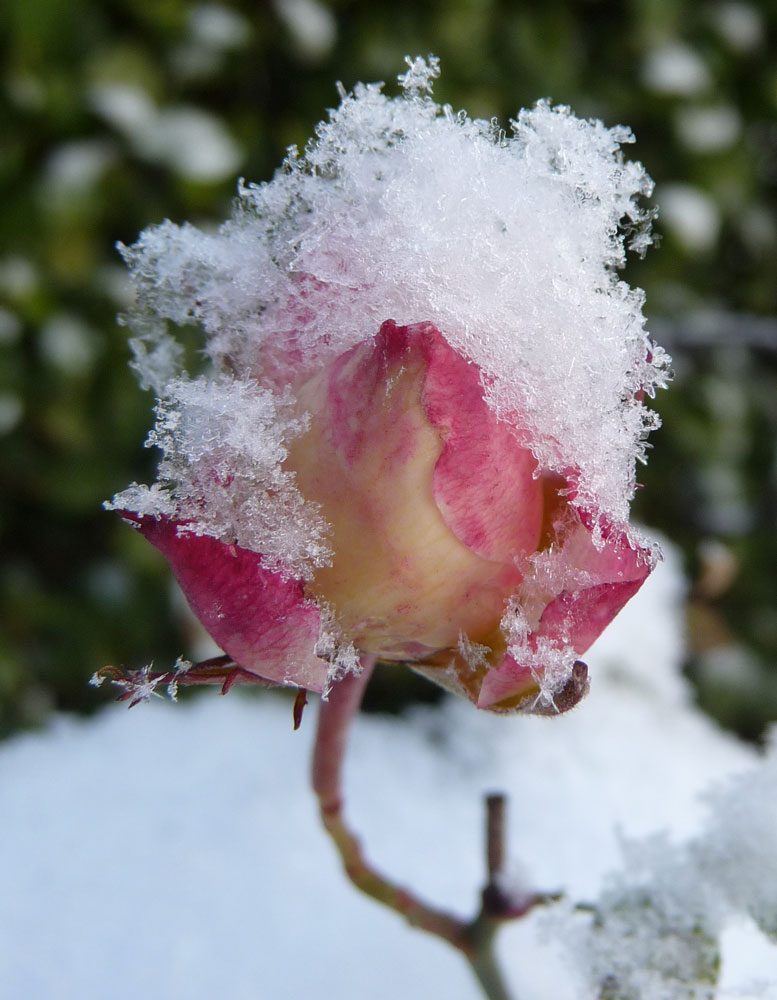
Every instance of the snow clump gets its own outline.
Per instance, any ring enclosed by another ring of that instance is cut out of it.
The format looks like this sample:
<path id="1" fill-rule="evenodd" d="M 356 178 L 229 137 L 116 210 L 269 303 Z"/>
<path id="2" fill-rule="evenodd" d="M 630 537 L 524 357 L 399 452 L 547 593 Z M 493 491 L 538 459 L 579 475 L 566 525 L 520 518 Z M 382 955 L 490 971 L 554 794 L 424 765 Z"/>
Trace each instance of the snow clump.
<path id="1" fill-rule="evenodd" d="M 510 122 L 510 131 L 435 102 L 431 93 L 439 62 L 409 59 L 400 96 L 387 97 L 381 84 L 357 85 L 351 94 L 340 87 L 340 103 L 302 152 L 293 147 L 272 182 L 240 185 L 232 216 L 214 233 L 167 221 L 146 230 L 134 246 L 120 248 L 132 274 L 137 299 L 128 316 L 137 371 L 159 397 L 157 429 L 148 441 L 164 450 L 159 482 L 152 488 L 133 486 L 113 500 L 116 507 L 149 514 L 184 513 L 187 529 L 234 541 L 303 576 L 327 559 L 326 529 L 280 468 L 288 441 L 305 428 L 289 416 L 295 387 L 343 352 L 374 337 L 384 320 L 433 323 L 456 351 L 481 368 L 487 402 L 533 452 L 540 468 L 573 478 L 576 505 L 606 522 L 625 525 L 635 485 L 635 460 L 644 460 L 647 435 L 659 422 L 643 401 L 667 381 L 668 357 L 646 335 L 642 293 L 618 278 L 628 247 L 641 255 L 650 243 L 650 213 L 640 203 L 653 187 L 641 164 L 625 160 L 620 147 L 634 140 L 628 128 L 577 119 L 569 109 L 542 101 Z M 186 371 L 182 342 L 194 326 L 200 339 L 200 371 Z M 231 461 L 236 474 L 193 474 L 207 452 L 216 457 L 219 470 Z"/>

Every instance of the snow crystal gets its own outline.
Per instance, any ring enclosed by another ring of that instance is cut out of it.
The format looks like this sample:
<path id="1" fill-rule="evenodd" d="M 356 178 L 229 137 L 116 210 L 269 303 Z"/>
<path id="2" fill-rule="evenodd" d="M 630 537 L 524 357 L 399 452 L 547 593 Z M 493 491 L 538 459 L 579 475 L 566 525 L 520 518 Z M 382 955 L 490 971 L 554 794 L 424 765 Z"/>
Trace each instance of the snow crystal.
<path id="1" fill-rule="evenodd" d="M 212 378 L 176 379 L 167 384 L 166 397 L 156 406 L 157 422 L 146 443 L 160 448 L 163 454 L 159 467 L 159 482 L 150 487 L 134 484 L 114 498 L 108 507 L 152 516 L 162 514 L 182 521 L 179 530 L 206 535 L 262 553 L 265 568 L 306 578 L 310 577 L 313 567 L 325 565 L 331 557 L 326 542 L 327 527 L 313 504 L 304 500 L 294 485 L 294 476 L 280 467 L 287 454 L 283 441 L 304 429 L 305 421 L 291 415 L 288 396 L 275 396 L 254 382 L 239 381 L 224 375 Z"/>
<path id="2" fill-rule="evenodd" d="M 617 278 L 628 245 L 641 254 L 650 242 L 648 213 L 638 202 L 653 187 L 641 164 L 625 161 L 620 146 L 633 140 L 628 129 L 575 118 L 569 109 L 542 102 L 517 116 L 508 136 L 496 121 L 474 120 L 432 100 L 437 61 L 409 60 L 400 97 L 389 98 L 378 83 L 341 91 L 341 102 L 302 153 L 294 148 L 271 183 L 241 185 L 232 217 L 213 234 L 167 221 L 144 232 L 133 248 L 122 248 L 137 290 L 137 304 L 128 315 L 140 378 L 162 398 L 159 414 L 166 428 L 174 411 L 185 428 L 193 395 L 181 396 L 182 352 L 174 328 L 198 326 L 212 370 L 195 392 L 199 408 L 210 390 L 224 411 L 229 393 L 277 398 L 343 351 L 372 337 L 387 318 L 402 324 L 432 321 L 455 349 L 482 368 L 487 401 L 533 451 L 541 467 L 576 476 L 577 504 L 625 523 L 635 484 L 634 461 L 644 456 L 646 434 L 658 421 L 641 401 L 665 383 L 668 358 L 645 334 L 641 294 Z M 300 521 L 289 489 L 282 490 L 275 513 L 272 500 L 280 473 L 265 445 L 253 484 L 263 498 L 235 522 L 223 503 L 220 513 L 200 516 L 190 503 L 186 512 L 198 529 L 223 538 L 234 531 L 247 546 L 305 561 L 303 540 L 270 539 Z M 194 475 L 187 468 L 189 443 L 175 447 L 167 429 L 157 436 L 167 449 L 163 474 L 188 486 L 165 491 L 182 504 L 193 479 L 204 500 L 204 466 Z M 254 446 L 244 421 L 243 433 L 228 446 L 248 480 Z M 269 415 L 260 421 L 254 434 L 274 434 Z"/>
<path id="3" fill-rule="evenodd" d="M 148 664 L 139 670 L 129 671 L 126 675 L 121 677 L 111 678 L 111 683 L 122 690 L 125 696 L 124 700 L 128 700 L 130 708 L 141 702 L 147 701 L 154 697 L 158 698 L 162 697 L 157 689 L 162 681 L 161 677 L 152 674 L 153 664 Z M 97 673 L 89 681 L 95 686 L 100 686 Z"/>
<path id="4" fill-rule="evenodd" d="M 492 651 L 490 647 L 478 643 L 471 640 L 464 632 L 460 632 L 458 643 L 458 651 L 467 664 L 475 670 L 480 670 L 487 669 L 488 665 L 488 658 Z"/>
<path id="5" fill-rule="evenodd" d="M 167 693 L 170 700 L 177 701 L 180 677 L 187 673 L 194 666 L 191 661 L 179 656 L 174 665 L 172 678 L 167 685 Z"/>
<path id="6" fill-rule="evenodd" d="M 661 1000 L 667 996 L 677 1000 L 712 1000 L 719 967 L 718 936 L 720 921 L 713 894 L 699 876 L 698 867 L 681 851 L 674 847 L 661 835 L 642 843 L 626 845 L 624 871 L 604 892 L 593 908 L 593 921 L 578 940 L 578 949 L 593 985 L 599 987 L 601 997 L 611 1000 Z"/>
<path id="7" fill-rule="evenodd" d="M 768 751 L 760 765 L 744 775 L 739 776 L 709 795 L 711 814 L 708 837 L 700 844 L 699 851 L 708 878 L 715 882 L 729 906 L 750 916 L 766 935 L 777 943 L 777 790 L 777 731 L 773 731 Z"/>
<path id="8" fill-rule="evenodd" d="M 512 601 L 500 624 L 508 640 L 507 652 L 515 661 L 532 670 L 539 689 L 532 710 L 550 709 L 559 712 L 555 699 L 562 691 L 572 677 L 573 668 L 577 658 L 574 649 L 568 644 L 545 636 L 535 637 L 530 643 L 531 624 L 517 601 Z"/>
<path id="9" fill-rule="evenodd" d="M 769 753 L 749 772 L 729 779 L 725 786 L 708 795 L 711 808 L 707 824 L 697 837 L 680 846 L 659 835 L 642 842 L 624 843 L 624 870 L 610 879 L 610 883 L 592 909 L 593 919 L 585 929 L 576 928 L 571 935 L 578 957 L 587 968 L 592 985 L 599 986 L 600 996 L 617 1000 L 663 1000 L 666 996 L 683 1000 L 713 1000 L 720 973 L 722 930 L 734 917 L 750 917 L 767 937 L 777 942 L 777 869 L 773 863 L 777 848 L 777 739 L 773 739 Z"/>
<path id="10" fill-rule="evenodd" d="M 335 609 L 322 601 L 320 634 L 315 647 L 315 655 L 329 664 L 323 698 L 327 698 L 333 684 L 350 674 L 359 674 L 362 670 L 360 655 L 352 641 L 345 635 L 336 618 Z M 294 683 L 292 678 L 289 683 Z"/>

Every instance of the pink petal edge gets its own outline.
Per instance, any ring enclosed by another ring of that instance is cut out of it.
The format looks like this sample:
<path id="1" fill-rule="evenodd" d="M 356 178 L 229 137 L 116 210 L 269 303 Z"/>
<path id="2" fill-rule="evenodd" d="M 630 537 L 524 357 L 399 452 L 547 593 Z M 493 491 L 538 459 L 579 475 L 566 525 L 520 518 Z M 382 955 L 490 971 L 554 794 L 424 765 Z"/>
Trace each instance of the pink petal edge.
<path id="1" fill-rule="evenodd" d="M 535 550 L 543 516 L 542 487 L 535 475 L 536 462 L 529 451 L 520 446 L 511 427 L 497 418 L 485 400 L 480 368 L 455 351 L 431 322 L 423 322 L 401 327 L 390 320 L 383 323 L 376 339 L 377 346 L 388 360 L 409 353 L 420 353 L 426 364 L 422 401 L 430 422 L 439 432 L 444 446 L 434 470 L 433 487 L 435 500 L 448 527 L 461 542 L 482 558 L 499 563 L 512 563 L 514 558 Z"/>
<path id="2" fill-rule="evenodd" d="M 328 664 L 313 653 L 322 628 L 318 604 L 305 598 L 303 581 L 286 579 L 262 567 L 259 553 L 221 542 L 211 537 L 187 532 L 182 525 L 166 517 L 154 518 L 120 510 L 120 516 L 144 535 L 166 558 L 193 612 L 217 644 L 243 669 L 273 682 L 297 686 L 320 692 L 326 688 Z"/>
<path id="3" fill-rule="evenodd" d="M 577 567 L 586 571 L 596 582 L 582 589 L 561 591 L 545 608 L 538 629 L 529 638 L 530 648 L 537 650 L 540 640 L 549 640 L 552 646 L 579 656 L 587 650 L 640 588 L 654 567 L 656 550 L 632 547 L 623 531 L 613 527 L 606 533 L 605 546 L 601 551 L 594 548 L 588 523 L 580 526 L 587 535 L 587 551 L 578 554 Z M 484 679 L 477 702 L 478 708 L 489 708 L 529 687 L 534 676 L 531 666 L 520 663 L 509 652 L 498 668 L 489 671 Z"/>

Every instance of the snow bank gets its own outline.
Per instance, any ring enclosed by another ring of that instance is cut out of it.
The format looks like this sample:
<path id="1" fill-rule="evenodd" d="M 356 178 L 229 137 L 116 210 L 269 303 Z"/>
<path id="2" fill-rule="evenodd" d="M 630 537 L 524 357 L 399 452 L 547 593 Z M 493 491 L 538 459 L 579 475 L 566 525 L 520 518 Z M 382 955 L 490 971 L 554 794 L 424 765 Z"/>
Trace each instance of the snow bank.
<path id="1" fill-rule="evenodd" d="M 292 732 L 290 701 L 270 693 L 245 698 L 234 690 L 223 699 L 210 692 L 184 706 L 160 701 L 134 709 L 111 708 L 90 722 L 59 718 L 45 731 L 17 737 L 0 748 L 0 799 L 4 805 L 0 846 L 0 976 L 4 996 L 38 1000 L 84 997 L 93 1000 L 191 1000 L 319 997 L 426 1000 L 433 995 L 475 1000 L 478 995 L 467 968 L 454 952 L 358 894 L 341 874 L 333 849 L 319 828 L 306 774 L 314 721 L 312 705 L 299 733 Z M 773 913 L 773 856 L 760 857 L 764 878 L 744 862 L 742 848 L 748 829 L 761 845 L 774 835 L 756 803 L 769 780 L 754 751 L 720 732 L 693 708 L 676 670 L 682 651 L 680 581 L 672 555 L 591 651 L 593 690 L 582 706 L 561 719 L 501 718 L 477 713 L 456 700 L 401 720 L 367 716 L 357 721 L 347 771 L 350 816 L 375 863 L 439 903 L 466 914 L 474 910 L 483 875 L 482 793 L 503 788 L 509 795 L 509 856 L 524 879 L 544 890 L 563 888 L 570 902 L 606 902 L 609 886 L 624 883 L 622 844 L 664 831 L 674 845 L 709 844 L 704 863 L 717 868 L 733 905 L 722 934 L 721 998 L 777 998 L 777 954 L 754 922 Z M 590 918 L 561 905 L 504 928 L 498 949 L 519 1000 L 587 1000 L 599 994 L 578 950 L 581 926 Z M 699 790 L 718 785 L 711 807 L 699 798 Z M 674 1000 L 691 995 L 669 985 L 660 996 Z M 732 777 L 750 770 L 756 777 L 731 784 Z M 627 957 L 634 942 L 614 942 Z"/>

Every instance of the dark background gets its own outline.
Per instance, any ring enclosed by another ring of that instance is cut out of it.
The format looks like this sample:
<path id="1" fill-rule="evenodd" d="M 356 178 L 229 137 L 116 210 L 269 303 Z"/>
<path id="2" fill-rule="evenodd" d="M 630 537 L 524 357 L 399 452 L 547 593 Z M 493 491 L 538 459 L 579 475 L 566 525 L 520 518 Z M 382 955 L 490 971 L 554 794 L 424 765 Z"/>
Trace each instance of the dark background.
<path id="1" fill-rule="evenodd" d="M 0 181 L 3 193 L 0 241 L 0 735 L 41 722 L 53 708 L 88 712 L 111 695 L 86 685 L 92 671 L 108 663 L 170 665 L 189 645 L 164 564 L 152 548 L 101 508 L 101 502 L 133 480 L 153 479 L 154 456 L 143 448 L 153 400 L 139 390 L 127 366 L 128 348 L 114 318 L 126 300 L 126 280 L 114 246 L 164 218 L 212 225 L 227 214 L 238 174 L 255 181 L 269 179 L 291 142 L 302 145 L 336 98 L 334 83 L 386 80 L 392 93 L 406 54 L 436 53 L 443 64 L 436 97 L 475 116 L 507 118 L 544 95 L 578 113 L 632 126 L 638 138 L 632 156 L 642 160 L 657 183 L 661 247 L 629 265 L 627 280 L 646 289 L 651 330 L 675 357 L 676 382 L 655 402 L 663 417 L 634 513 L 682 546 L 688 573 L 689 674 L 705 709 L 752 739 L 777 715 L 777 446 L 777 11 L 766 4 L 645 0 L 540 4 L 489 0 L 341 0 L 199 3 L 169 0 L 5 0 L 0 11 Z M 378 692 L 385 706 L 418 695 L 406 671 L 394 671 Z"/>

